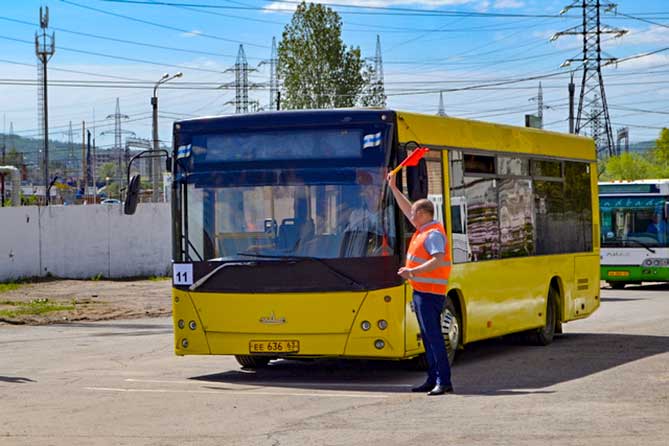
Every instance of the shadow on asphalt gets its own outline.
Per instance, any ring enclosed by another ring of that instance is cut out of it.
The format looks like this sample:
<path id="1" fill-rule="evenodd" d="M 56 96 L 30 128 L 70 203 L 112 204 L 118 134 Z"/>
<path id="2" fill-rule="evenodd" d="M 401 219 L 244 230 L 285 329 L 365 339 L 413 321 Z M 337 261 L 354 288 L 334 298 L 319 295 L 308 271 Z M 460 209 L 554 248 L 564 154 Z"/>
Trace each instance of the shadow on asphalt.
<path id="1" fill-rule="evenodd" d="M 14 383 L 17 384 L 22 383 L 35 382 L 35 381 L 29 378 L 22 377 L 4 376 L 0 376 L 0 382 Z"/>
<path id="2" fill-rule="evenodd" d="M 632 362 L 669 351 L 669 337 L 619 334 L 569 333 L 557 337 L 552 344 L 546 347 L 537 347 L 522 345 L 510 339 L 502 338 L 469 344 L 464 351 L 460 352 L 453 370 L 453 380 L 457 395 L 519 395 L 531 393 L 553 393 L 548 388 L 557 384 L 581 378 Z M 408 393 L 411 386 L 421 383 L 425 377 L 425 372 L 411 369 L 408 361 L 389 361 L 317 359 L 313 360 L 279 360 L 271 362 L 268 367 L 255 370 L 239 370 L 193 377 L 190 379 L 211 383 L 230 383 L 247 385 L 340 391 L 395 392 Z"/>

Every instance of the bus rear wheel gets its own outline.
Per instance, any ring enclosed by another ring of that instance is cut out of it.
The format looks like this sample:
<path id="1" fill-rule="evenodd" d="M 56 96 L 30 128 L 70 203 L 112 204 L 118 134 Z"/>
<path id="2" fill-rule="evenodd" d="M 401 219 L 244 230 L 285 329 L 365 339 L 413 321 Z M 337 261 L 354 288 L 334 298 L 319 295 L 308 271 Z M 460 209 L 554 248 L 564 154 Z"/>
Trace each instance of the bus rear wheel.
<path id="1" fill-rule="evenodd" d="M 546 309 L 546 317 L 544 326 L 531 331 L 528 334 L 528 339 L 531 344 L 535 345 L 544 346 L 550 344 L 553 340 L 559 322 L 557 302 L 558 302 L 558 291 L 552 286 L 551 286 L 548 293 Z"/>
<path id="2" fill-rule="evenodd" d="M 617 290 L 621 290 L 625 288 L 626 284 L 626 282 L 621 282 L 615 281 L 617 282 L 608 282 L 609 285 L 612 289 Z"/>
<path id="3" fill-rule="evenodd" d="M 239 364 L 243 367 L 253 369 L 266 367 L 269 363 L 270 359 L 269 357 L 262 356 L 240 355 L 235 355 L 235 358 Z"/>

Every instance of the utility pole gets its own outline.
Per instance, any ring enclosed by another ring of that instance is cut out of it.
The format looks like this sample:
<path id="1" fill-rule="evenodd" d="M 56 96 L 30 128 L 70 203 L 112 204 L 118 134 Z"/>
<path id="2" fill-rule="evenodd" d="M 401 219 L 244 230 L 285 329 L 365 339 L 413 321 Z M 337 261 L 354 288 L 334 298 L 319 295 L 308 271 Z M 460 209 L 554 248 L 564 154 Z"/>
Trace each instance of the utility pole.
<path id="1" fill-rule="evenodd" d="M 82 158 L 81 166 L 82 170 L 81 183 L 83 184 L 82 195 L 84 201 L 86 200 L 87 188 L 87 171 L 86 148 L 86 134 L 85 121 L 82 121 Z"/>
<path id="2" fill-rule="evenodd" d="M 613 3 L 603 3 L 599 0 L 574 0 L 571 4 L 565 7 L 559 14 L 563 14 L 574 8 L 582 8 L 582 24 L 557 33 L 551 37 L 551 41 L 555 40 L 564 35 L 578 35 L 583 37 L 583 46 L 582 55 L 577 58 L 567 59 L 561 66 L 568 66 L 575 62 L 581 62 L 583 72 L 575 128 L 575 133 L 579 134 L 590 124 L 592 129 L 594 119 L 603 118 L 602 128 L 595 141 L 597 147 L 598 157 L 612 156 L 615 150 L 612 130 L 601 69 L 602 67 L 616 62 L 617 58 L 607 57 L 602 57 L 601 40 L 601 34 L 612 34 L 616 37 L 620 37 L 627 33 L 627 30 L 610 27 L 601 23 L 600 16 L 602 7 L 607 12 L 615 9 L 617 5 Z M 594 115 L 585 110 L 588 105 L 592 109 L 597 110 L 598 114 Z M 595 100 L 602 106 L 591 107 Z"/>
<path id="3" fill-rule="evenodd" d="M 278 84 L 277 71 L 278 58 L 277 56 L 276 39 L 274 36 L 272 39 L 272 47 L 270 61 L 270 110 L 278 110 L 277 101 Z"/>
<path id="4" fill-rule="evenodd" d="M 49 137 L 48 128 L 48 112 L 47 89 L 47 64 L 55 52 L 55 32 L 50 36 L 47 35 L 47 31 L 49 18 L 49 11 L 47 6 L 45 9 L 45 14 L 40 6 L 40 22 L 41 34 L 35 33 L 35 47 L 36 55 L 41 64 L 42 96 L 43 100 L 41 106 L 43 121 L 43 170 L 45 190 L 45 204 L 48 205 L 50 198 L 48 193 L 50 180 L 49 177 L 49 166 L 48 141 Z"/>
<path id="5" fill-rule="evenodd" d="M 173 75 L 166 73 L 155 84 L 153 90 L 153 95 L 151 99 L 152 111 L 153 149 L 156 153 L 159 149 L 158 124 L 158 102 L 157 91 L 159 86 L 173 79 L 183 77 L 183 72 L 179 72 Z M 155 152 L 151 160 L 152 194 L 152 202 L 158 202 L 160 192 L 159 188 L 160 163 L 160 159 Z"/>
<path id="6" fill-rule="evenodd" d="M 5 156 L 6 148 L 6 116 L 7 115 L 3 114 L 3 138 L 1 150 L 2 152 L 2 157 L 0 162 L 0 166 L 5 166 L 6 164 Z M 0 173 L 0 207 L 4 207 L 5 197 L 5 175 Z"/>
<path id="7" fill-rule="evenodd" d="M 569 133 L 573 135 L 575 130 L 574 123 L 574 104 L 575 92 L 574 75 L 572 71 L 570 79 L 570 83 L 568 84 L 569 102 Z"/>

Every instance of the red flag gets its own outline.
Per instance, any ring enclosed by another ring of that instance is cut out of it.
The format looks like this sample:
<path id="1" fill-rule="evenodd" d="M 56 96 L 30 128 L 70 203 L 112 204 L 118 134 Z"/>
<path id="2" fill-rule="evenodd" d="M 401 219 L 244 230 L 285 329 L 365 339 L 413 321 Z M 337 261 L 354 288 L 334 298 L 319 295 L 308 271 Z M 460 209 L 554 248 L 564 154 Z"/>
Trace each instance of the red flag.
<path id="1" fill-rule="evenodd" d="M 426 147 L 418 147 L 397 166 L 392 172 L 393 175 L 397 173 L 402 167 L 407 166 L 416 166 L 420 160 L 430 149 Z"/>

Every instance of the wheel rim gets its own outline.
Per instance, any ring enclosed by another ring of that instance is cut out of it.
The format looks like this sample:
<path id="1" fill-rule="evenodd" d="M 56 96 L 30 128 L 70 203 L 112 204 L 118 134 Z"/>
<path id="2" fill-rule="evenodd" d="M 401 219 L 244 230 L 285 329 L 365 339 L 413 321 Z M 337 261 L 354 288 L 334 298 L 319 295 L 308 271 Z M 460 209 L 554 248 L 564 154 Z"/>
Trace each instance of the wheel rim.
<path id="1" fill-rule="evenodd" d="M 457 317 L 447 308 L 444 311 L 442 315 L 442 322 L 441 326 L 442 332 L 449 356 L 453 354 L 457 348 L 459 341 L 459 335 L 460 331 Z"/>

